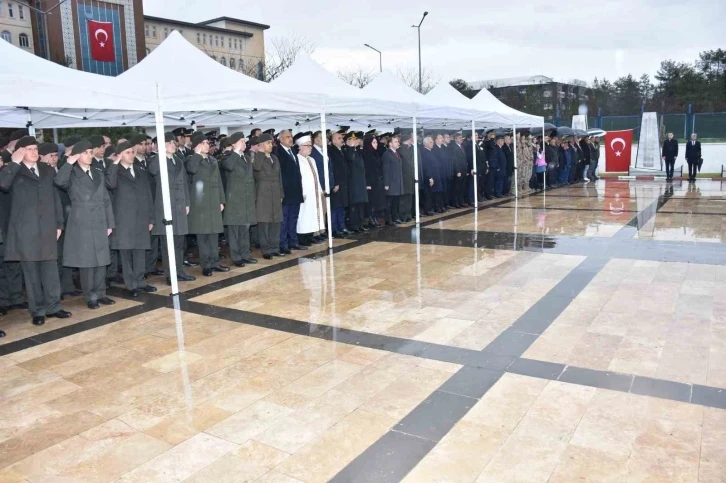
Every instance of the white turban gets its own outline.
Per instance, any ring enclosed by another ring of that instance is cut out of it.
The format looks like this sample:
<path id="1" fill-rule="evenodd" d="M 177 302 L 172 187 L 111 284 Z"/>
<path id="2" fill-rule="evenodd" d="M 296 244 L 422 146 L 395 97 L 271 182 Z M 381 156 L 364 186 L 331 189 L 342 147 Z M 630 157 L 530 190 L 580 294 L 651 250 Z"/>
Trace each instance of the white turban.
<path id="1" fill-rule="evenodd" d="M 308 135 L 300 137 L 296 142 L 296 145 L 300 146 L 307 143 L 312 143 L 312 139 L 311 136 Z"/>

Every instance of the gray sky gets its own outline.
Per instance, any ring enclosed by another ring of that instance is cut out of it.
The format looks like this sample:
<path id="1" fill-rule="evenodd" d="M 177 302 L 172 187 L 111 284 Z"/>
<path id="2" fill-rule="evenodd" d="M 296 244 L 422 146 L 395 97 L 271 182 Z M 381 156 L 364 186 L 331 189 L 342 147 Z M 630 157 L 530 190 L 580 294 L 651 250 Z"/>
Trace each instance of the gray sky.
<path id="1" fill-rule="evenodd" d="M 417 30 L 409 26 L 419 23 L 424 10 L 430 13 L 421 27 L 423 65 L 431 69 L 441 81 L 462 78 L 469 81 L 540 74 L 565 79 L 575 78 L 591 82 L 595 77 L 612 79 L 629 73 L 654 75 L 663 59 L 692 62 L 701 50 L 726 48 L 726 0 L 612 0 L 601 2 L 563 0 L 502 3 L 503 8 L 481 7 L 496 3 L 470 0 L 430 2 L 378 2 L 371 6 L 366 2 L 350 3 L 315 0 L 299 1 L 253 2 L 236 0 L 144 0 L 145 14 L 195 22 L 225 15 L 270 25 L 266 39 L 293 35 L 306 36 L 315 42 L 317 47 L 313 57 L 330 70 L 378 69 L 378 54 L 362 46 L 365 42 L 383 51 L 384 69 L 417 67 Z"/>

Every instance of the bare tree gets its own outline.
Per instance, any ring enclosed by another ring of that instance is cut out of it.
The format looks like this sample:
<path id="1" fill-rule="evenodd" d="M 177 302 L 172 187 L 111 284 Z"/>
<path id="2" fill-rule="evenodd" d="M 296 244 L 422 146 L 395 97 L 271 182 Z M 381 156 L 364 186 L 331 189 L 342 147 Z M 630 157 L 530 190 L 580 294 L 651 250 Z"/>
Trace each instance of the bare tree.
<path id="1" fill-rule="evenodd" d="M 405 68 L 398 66 L 396 72 L 399 78 L 403 80 L 406 85 L 419 92 L 419 75 L 418 68 L 414 67 Z M 424 94 L 428 93 L 439 82 L 439 78 L 433 71 L 428 68 L 422 68 L 421 87 L 420 93 Z"/>
<path id="2" fill-rule="evenodd" d="M 294 33 L 289 37 L 275 37 L 270 40 L 272 49 L 267 52 L 263 70 L 263 80 L 267 82 L 271 81 L 278 77 L 294 63 L 300 53 L 312 54 L 316 48 L 316 44 L 309 38 Z"/>
<path id="3" fill-rule="evenodd" d="M 362 88 L 369 84 L 375 77 L 374 71 L 370 70 L 365 70 L 362 66 L 357 67 L 346 71 L 338 71 L 338 77 L 354 87 Z"/>

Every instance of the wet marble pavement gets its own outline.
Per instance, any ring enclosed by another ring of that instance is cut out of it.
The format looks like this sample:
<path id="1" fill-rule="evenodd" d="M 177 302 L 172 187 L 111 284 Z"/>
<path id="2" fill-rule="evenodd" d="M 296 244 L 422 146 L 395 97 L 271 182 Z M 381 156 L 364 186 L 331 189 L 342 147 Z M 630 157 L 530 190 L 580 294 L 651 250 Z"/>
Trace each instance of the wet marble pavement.
<path id="1" fill-rule="evenodd" d="M 0 319 L 12 336 L 0 344 L 0 482 L 228 482 L 408 481 L 413 482 L 726 481 L 726 246 L 723 242 L 726 192 L 718 182 L 700 181 L 694 185 L 607 180 L 489 202 L 479 210 L 463 209 L 422 220 L 422 226 L 379 230 L 338 244 L 333 251 L 315 250 L 184 286 L 179 297 L 151 293 L 129 302 L 118 288 L 111 291 L 120 303 L 107 313 L 86 315 L 63 326 L 51 321 L 40 332 Z"/>

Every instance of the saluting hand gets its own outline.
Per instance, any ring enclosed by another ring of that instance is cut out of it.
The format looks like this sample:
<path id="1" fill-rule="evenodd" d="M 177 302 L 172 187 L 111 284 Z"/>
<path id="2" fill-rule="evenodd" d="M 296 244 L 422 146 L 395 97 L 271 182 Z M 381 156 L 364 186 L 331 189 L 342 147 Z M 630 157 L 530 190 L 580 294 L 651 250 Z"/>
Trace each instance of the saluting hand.
<path id="1" fill-rule="evenodd" d="M 25 153 L 25 149 L 26 148 L 22 147 L 17 149 L 13 152 L 11 157 L 12 161 L 18 164 L 22 162 Z"/>
<path id="2" fill-rule="evenodd" d="M 67 162 L 72 165 L 76 163 L 80 156 L 80 154 L 76 154 L 78 155 L 69 156 L 67 159 Z"/>

